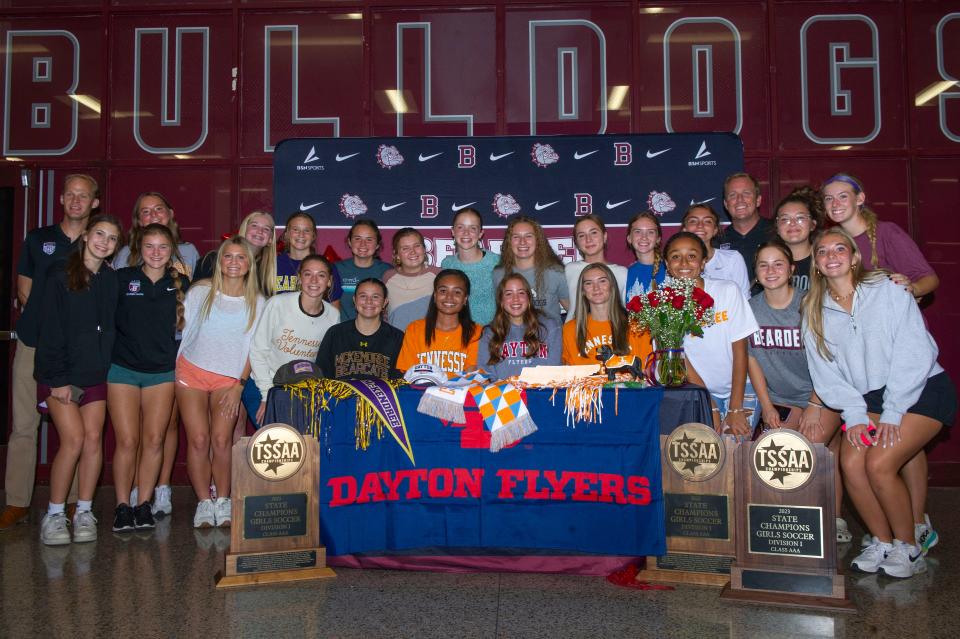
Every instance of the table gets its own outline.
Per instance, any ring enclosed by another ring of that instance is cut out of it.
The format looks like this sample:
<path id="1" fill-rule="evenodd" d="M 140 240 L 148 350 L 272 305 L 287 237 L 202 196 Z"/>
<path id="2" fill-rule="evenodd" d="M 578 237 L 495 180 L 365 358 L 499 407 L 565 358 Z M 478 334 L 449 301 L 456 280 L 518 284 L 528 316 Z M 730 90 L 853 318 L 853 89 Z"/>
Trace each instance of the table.
<path id="1" fill-rule="evenodd" d="M 663 554 L 664 543 L 659 434 L 687 421 L 704 421 L 710 418 L 709 399 L 702 387 L 677 389 L 604 389 L 602 423 L 568 426 L 562 409 L 564 390 L 550 403 L 551 390 L 527 390 L 528 407 L 539 429 L 517 445 L 494 454 L 488 451 L 478 413 L 467 410 L 467 425 L 451 425 L 415 412 L 422 391 L 403 387 L 397 392 L 412 444 L 415 466 L 387 433 L 365 451 L 354 450 L 355 398 L 332 403 L 330 412 L 321 417 L 321 533 L 329 555 L 341 558 L 340 564 L 443 569 L 474 568 L 588 572 L 620 566 L 636 556 Z M 268 395 L 267 422 L 287 422 L 302 430 L 309 423 L 308 406 L 277 387 Z"/>

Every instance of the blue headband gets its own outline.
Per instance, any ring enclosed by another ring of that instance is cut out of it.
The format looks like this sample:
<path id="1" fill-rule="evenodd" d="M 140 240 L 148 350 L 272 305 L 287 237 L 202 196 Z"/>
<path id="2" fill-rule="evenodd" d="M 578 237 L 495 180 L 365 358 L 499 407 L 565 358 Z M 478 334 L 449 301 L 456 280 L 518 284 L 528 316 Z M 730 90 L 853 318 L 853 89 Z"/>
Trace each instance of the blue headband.
<path id="1" fill-rule="evenodd" d="M 845 174 L 836 174 L 823 182 L 824 185 L 835 182 L 842 182 L 851 186 L 856 194 L 861 193 L 863 189 L 857 181 L 851 177 Z"/>

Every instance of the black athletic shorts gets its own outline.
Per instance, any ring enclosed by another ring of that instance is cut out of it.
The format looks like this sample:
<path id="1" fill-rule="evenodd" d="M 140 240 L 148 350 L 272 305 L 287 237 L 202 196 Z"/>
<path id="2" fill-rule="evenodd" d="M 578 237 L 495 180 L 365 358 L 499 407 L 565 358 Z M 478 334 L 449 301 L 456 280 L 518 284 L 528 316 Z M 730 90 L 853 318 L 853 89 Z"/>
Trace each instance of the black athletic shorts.
<path id="1" fill-rule="evenodd" d="M 957 396 L 954 384 L 945 371 L 926 379 L 926 384 L 918 400 L 907 412 L 920 415 L 934 419 L 949 427 L 956 417 L 957 405 Z M 868 412 L 882 414 L 883 410 L 883 398 L 885 387 L 876 390 L 872 390 L 863 396 L 866 403 Z"/>

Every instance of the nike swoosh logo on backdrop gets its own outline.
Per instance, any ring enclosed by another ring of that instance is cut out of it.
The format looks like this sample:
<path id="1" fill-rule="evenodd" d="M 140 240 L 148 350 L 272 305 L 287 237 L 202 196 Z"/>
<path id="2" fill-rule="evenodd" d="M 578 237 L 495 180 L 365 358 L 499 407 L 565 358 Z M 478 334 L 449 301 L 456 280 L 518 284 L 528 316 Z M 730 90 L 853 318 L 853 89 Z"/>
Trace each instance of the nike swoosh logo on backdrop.
<path id="1" fill-rule="evenodd" d="M 535 210 L 539 211 L 549 207 L 559 202 L 559 200 L 545 204 L 541 205 L 539 202 L 535 203 Z"/>
<path id="2" fill-rule="evenodd" d="M 711 198 L 700 201 L 696 201 L 693 199 L 691 199 L 690 204 L 692 206 L 698 204 L 705 204 L 710 202 L 715 199 L 717 198 L 715 197 L 711 197 Z"/>
<path id="3" fill-rule="evenodd" d="M 616 208 L 631 201 L 632 200 L 628 199 L 615 203 L 611 204 L 608 199 L 606 203 L 606 207 L 608 210 Z"/>
<path id="4" fill-rule="evenodd" d="M 453 203 L 451 207 L 452 211 L 456 212 L 471 205 L 476 204 L 476 201 L 472 202 L 471 202 L 464 204 L 460 205 L 460 204 Z"/>
<path id="5" fill-rule="evenodd" d="M 422 154 L 419 154 L 418 158 L 420 162 L 425 162 L 438 156 L 442 154 L 443 152 L 433 154 L 429 155 L 426 156 Z"/>
<path id="6" fill-rule="evenodd" d="M 574 159 L 577 160 L 587 157 L 593 154 L 598 152 L 598 150 L 594 150 L 585 153 L 575 152 L 574 155 Z"/>
<path id="7" fill-rule="evenodd" d="M 338 153 L 335 157 L 336 162 L 341 162 L 348 159 L 353 157 L 359 154 L 359 152 L 355 153 L 354 153 L 347 155 L 342 156 Z"/>
<path id="8" fill-rule="evenodd" d="M 505 153 L 497 154 L 491 153 L 489 157 L 490 161 L 493 162 L 497 161 L 501 159 L 514 153 L 513 151 Z"/>
<path id="9" fill-rule="evenodd" d="M 651 159 L 660 155 L 667 152 L 667 151 L 672 150 L 669 148 L 654 152 L 650 151 L 652 150 L 647 150 L 646 155 L 647 159 Z"/>
<path id="10" fill-rule="evenodd" d="M 316 207 L 323 203 L 321 200 L 321 202 L 317 202 L 312 204 L 306 205 L 305 204 L 301 202 L 300 205 L 299 209 L 302 213 Z"/>
<path id="11" fill-rule="evenodd" d="M 402 202 L 397 204 L 387 205 L 384 202 L 381 206 L 381 211 L 386 212 L 403 205 L 406 202 Z"/>

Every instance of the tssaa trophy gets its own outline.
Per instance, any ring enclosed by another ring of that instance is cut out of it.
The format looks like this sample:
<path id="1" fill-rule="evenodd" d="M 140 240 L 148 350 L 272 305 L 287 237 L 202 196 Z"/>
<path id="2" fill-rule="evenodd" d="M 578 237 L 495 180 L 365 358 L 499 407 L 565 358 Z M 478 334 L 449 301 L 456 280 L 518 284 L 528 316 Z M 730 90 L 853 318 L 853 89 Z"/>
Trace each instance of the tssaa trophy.
<path id="1" fill-rule="evenodd" d="M 722 599 L 735 602 L 853 612 L 855 608 L 846 596 L 844 577 L 838 570 L 836 535 L 835 472 L 832 452 L 822 444 L 812 444 L 797 431 L 786 429 L 768 430 L 752 444 L 743 443 L 736 452 L 736 517 L 738 530 L 736 560 L 731 567 L 730 584 L 721 594 Z"/>
<path id="2" fill-rule="evenodd" d="M 730 566 L 735 556 L 734 495 L 734 470 L 733 455 L 736 445 L 732 437 L 720 437 L 712 427 L 699 423 L 687 423 L 679 426 L 668 434 L 661 434 L 662 469 L 667 554 L 658 558 L 647 557 L 647 568 L 638 573 L 637 580 L 722 586 L 730 580 Z"/>
<path id="3" fill-rule="evenodd" d="M 258 430 L 254 436 L 241 438 L 232 448 L 232 488 L 233 510 L 230 551 L 226 554 L 224 570 L 216 576 L 216 588 L 222 588 L 335 577 L 335 573 L 326 564 L 325 548 L 320 545 L 318 496 L 319 468 L 319 446 L 315 438 L 304 438 L 295 428 L 282 424 L 270 424 Z"/>

